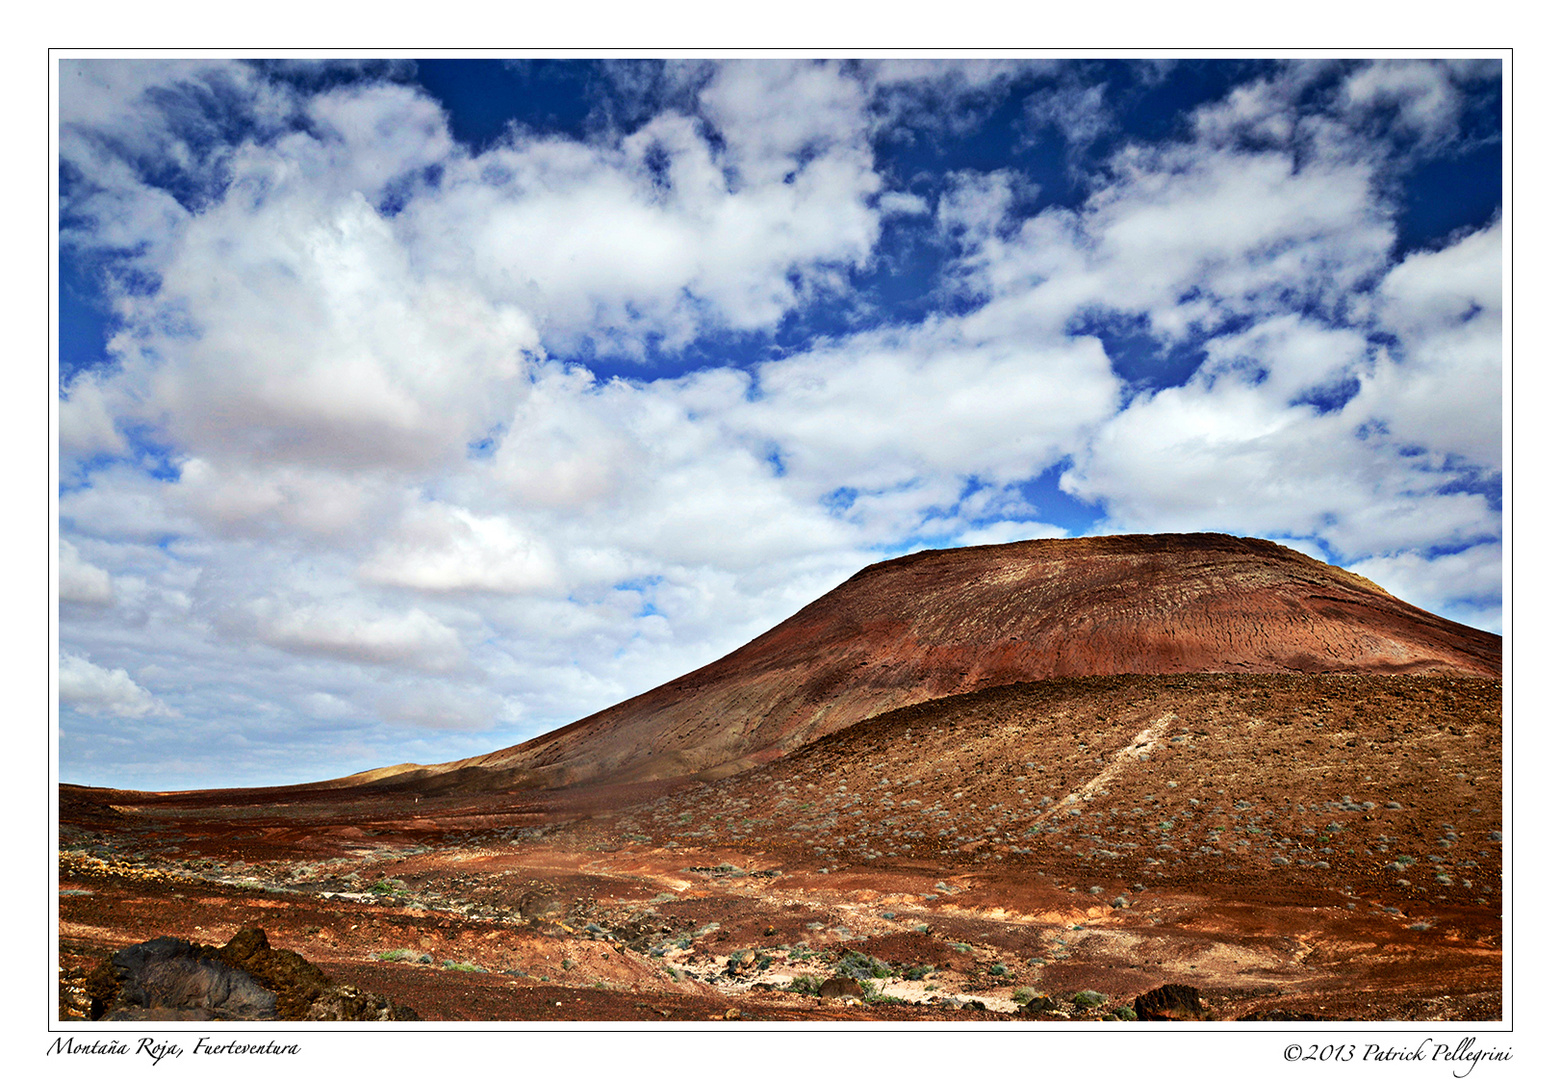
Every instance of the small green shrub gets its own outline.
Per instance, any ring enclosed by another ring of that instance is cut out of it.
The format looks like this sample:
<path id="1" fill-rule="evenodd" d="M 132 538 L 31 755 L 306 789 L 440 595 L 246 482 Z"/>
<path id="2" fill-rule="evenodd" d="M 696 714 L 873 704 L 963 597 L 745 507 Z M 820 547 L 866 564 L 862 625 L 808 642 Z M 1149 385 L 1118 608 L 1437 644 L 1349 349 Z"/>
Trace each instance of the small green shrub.
<path id="1" fill-rule="evenodd" d="M 835 970 L 838 975 L 860 981 L 869 978 L 885 979 L 893 975 L 893 969 L 882 961 L 853 950 L 846 953 L 837 964 Z"/>
<path id="2" fill-rule="evenodd" d="M 1025 986 L 1014 989 L 1011 999 L 1021 1005 L 1025 1004 L 1039 996 L 1036 988 Z"/>
<path id="3" fill-rule="evenodd" d="M 380 961 L 393 962 L 415 962 L 419 956 L 417 952 L 407 949 L 397 949 L 377 954 L 376 959 Z"/>
<path id="4" fill-rule="evenodd" d="M 1081 1009 L 1089 1009 L 1096 1008 L 1107 1003 L 1109 999 L 1106 995 L 1095 991 L 1085 990 L 1077 993 L 1072 997 L 1072 1002 L 1075 1007 Z"/>
<path id="5" fill-rule="evenodd" d="M 794 978 L 787 988 L 790 992 L 813 996 L 818 996 L 821 980 L 813 976 L 801 975 Z"/>

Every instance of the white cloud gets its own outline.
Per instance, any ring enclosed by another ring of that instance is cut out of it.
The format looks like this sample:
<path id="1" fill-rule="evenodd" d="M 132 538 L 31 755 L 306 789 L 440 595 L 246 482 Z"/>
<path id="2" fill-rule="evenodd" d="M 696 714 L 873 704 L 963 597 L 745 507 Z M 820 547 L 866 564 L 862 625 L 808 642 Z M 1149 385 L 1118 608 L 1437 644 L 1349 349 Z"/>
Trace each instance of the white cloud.
<path id="1" fill-rule="evenodd" d="M 90 373 L 84 373 L 72 381 L 59 406 L 59 446 L 63 456 L 86 459 L 100 453 L 115 455 L 124 453 L 127 448 L 125 441 L 115 424 L 115 415 L 124 409 L 125 403 L 111 399 L 112 390 L 106 390 L 104 377 Z"/>
<path id="2" fill-rule="evenodd" d="M 490 693 L 459 691 L 448 687 L 425 686 L 407 693 L 400 693 L 381 699 L 378 705 L 381 715 L 394 724 L 417 728 L 454 731 L 481 731 L 490 729 L 499 710 L 499 701 Z"/>
<path id="3" fill-rule="evenodd" d="M 911 193 L 890 191 L 881 195 L 877 202 L 878 209 L 886 217 L 910 217 L 927 215 L 930 211 L 926 200 L 920 196 Z"/>
<path id="4" fill-rule="evenodd" d="M 58 687 L 60 703 L 83 713 L 124 717 L 169 716 L 171 711 L 144 688 L 137 684 L 124 668 L 110 669 L 100 667 L 83 656 L 62 651 L 59 658 Z"/>
<path id="5" fill-rule="evenodd" d="M 427 505 L 408 509 L 395 536 L 361 566 L 358 573 L 366 581 L 434 592 L 466 591 L 525 592 L 552 590 L 560 584 L 559 567 L 544 543 L 520 531 L 514 523 L 501 517 L 481 517 L 458 507 Z"/>
<path id="6" fill-rule="evenodd" d="M 465 666 L 466 654 L 458 633 L 418 607 L 398 613 L 373 609 L 351 599 L 334 604 L 291 604 L 262 598 L 251 603 L 248 610 L 255 622 L 255 636 L 262 642 L 291 653 L 386 666 L 406 666 L 434 673 L 452 673 Z"/>
<path id="7" fill-rule="evenodd" d="M 60 601 L 96 605 L 113 604 L 114 596 L 113 582 L 108 572 L 84 560 L 77 549 L 70 541 L 62 539 L 59 546 L 59 597 Z"/>
<path id="8" fill-rule="evenodd" d="M 960 321 L 934 322 L 910 331 L 866 334 L 767 365 L 760 372 L 761 396 L 734 409 L 734 421 L 776 443 L 794 482 L 808 484 L 815 499 L 842 485 L 875 492 L 938 476 L 960 483 L 970 474 L 1001 483 L 1026 479 L 1080 445 L 1086 431 L 1116 411 L 1118 384 L 1096 340 L 1059 338 L 1024 341 L 982 336 Z"/>
<path id="9" fill-rule="evenodd" d="M 1377 60 L 1361 69 L 1344 82 L 1343 95 L 1349 107 L 1360 110 L 1386 106 L 1394 110 L 1394 124 L 1424 139 L 1444 138 L 1455 133 L 1458 116 L 1458 93 L 1445 66 L 1418 61 Z"/>
<path id="10" fill-rule="evenodd" d="M 530 318 L 514 307 L 490 303 L 460 284 L 419 272 L 389 224 L 356 192 L 332 201 L 284 182 L 256 211 L 237 193 L 193 224 L 162 271 L 163 286 L 149 321 L 171 308 L 182 310 L 188 328 L 121 342 L 128 378 L 143 380 L 149 393 L 147 414 L 179 444 L 205 457 L 348 468 L 420 469 L 461 456 L 466 443 L 492 424 L 519 391 L 522 356 L 538 344 Z"/>
<path id="11" fill-rule="evenodd" d="M 807 167 L 835 157 L 870 168 L 870 162 L 862 162 L 869 125 L 866 92 L 861 83 L 845 74 L 839 62 L 772 60 L 722 65 L 700 95 L 701 104 L 720 129 L 739 172 L 748 183 L 771 184 L 796 171 L 802 154 L 817 154 Z"/>
<path id="12" fill-rule="evenodd" d="M 1110 130 L 1115 122 L 1106 98 L 1108 87 L 1104 82 L 1092 85 L 1070 84 L 1032 95 L 1025 103 L 1025 119 L 1034 127 L 1052 126 L 1061 131 L 1068 143 L 1081 147 L 1086 146 Z"/>
<path id="13" fill-rule="evenodd" d="M 1466 462 L 1488 469 L 1500 468 L 1502 450 L 1502 222 L 1498 222 L 1443 249 L 1412 254 L 1386 276 L 1379 291 L 1380 322 L 1402 342 L 1403 356 L 1399 362 L 1379 364 L 1362 390 L 1363 406 L 1385 421 L 1400 439 L 1436 452 L 1454 454 Z"/>
<path id="14" fill-rule="evenodd" d="M 457 153 L 442 111 L 434 101 L 406 86 L 381 84 L 340 88 L 310 99 L 305 108 L 310 118 L 326 136 L 326 145 L 331 156 L 330 179 L 343 189 L 357 191 L 375 200 L 391 182 L 401 179 L 416 180 L 416 174 L 431 165 L 442 163 Z"/>
<path id="15" fill-rule="evenodd" d="M 1363 408 L 1358 399 L 1338 412 L 1319 415 L 1308 405 L 1290 406 L 1237 373 L 1145 395 L 1107 423 L 1061 484 L 1079 497 L 1108 502 L 1112 521 L 1128 528 L 1231 531 L 1248 535 L 1319 536 L 1350 558 L 1378 550 L 1484 539 L 1499 533 L 1500 520 L 1479 495 L 1441 491 L 1449 479 L 1398 453 L 1393 444 L 1362 434 Z"/>

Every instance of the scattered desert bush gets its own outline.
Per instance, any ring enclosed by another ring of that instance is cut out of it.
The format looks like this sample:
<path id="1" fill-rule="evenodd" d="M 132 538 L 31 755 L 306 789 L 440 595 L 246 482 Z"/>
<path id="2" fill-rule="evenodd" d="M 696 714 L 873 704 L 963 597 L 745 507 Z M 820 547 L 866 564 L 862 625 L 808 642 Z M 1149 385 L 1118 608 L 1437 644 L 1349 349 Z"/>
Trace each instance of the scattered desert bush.
<path id="1" fill-rule="evenodd" d="M 817 977 L 805 975 L 800 975 L 793 978 L 787 989 L 792 992 L 812 996 L 818 996 L 821 980 Z"/>
<path id="2" fill-rule="evenodd" d="M 882 961 L 853 950 L 846 953 L 837 964 L 835 970 L 837 975 L 859 981 L 869 978 L 884 979 L 893 975 L 893 969 Z"/>
<path id="3" fill-rule="evenodd" d="M 405 949 L 397 949 L 381 953 L 376 956 L 377 961 L 394 962 L 414 962 L 418 960 L 420 954 L 413 950 Z"/>

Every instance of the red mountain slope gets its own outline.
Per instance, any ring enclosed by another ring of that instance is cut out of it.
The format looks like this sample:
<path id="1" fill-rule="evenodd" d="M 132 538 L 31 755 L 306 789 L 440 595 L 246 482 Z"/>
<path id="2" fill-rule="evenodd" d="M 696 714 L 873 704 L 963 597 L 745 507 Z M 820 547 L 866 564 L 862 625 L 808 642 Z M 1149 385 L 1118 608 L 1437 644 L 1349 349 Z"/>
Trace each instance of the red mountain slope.
<path id="1" fill-rule="evenodd" d="M 1407 605 L 1365 579 L 1267 541 L 1199 534 L 1080 538 L 923 552 L 873 565 L 752 642 L 705 667 L 560 729 L 517 746 L 445 765 L 381 770 L 353 778 L 468 788 L 725 775 L 766 761 L 875 714 L 921 701 L 993 686 L 1068 676 L 1208 672 L 1281 673 L 1447 673 L 1489 678 L 1501 675 L 1501 639 Z"/>

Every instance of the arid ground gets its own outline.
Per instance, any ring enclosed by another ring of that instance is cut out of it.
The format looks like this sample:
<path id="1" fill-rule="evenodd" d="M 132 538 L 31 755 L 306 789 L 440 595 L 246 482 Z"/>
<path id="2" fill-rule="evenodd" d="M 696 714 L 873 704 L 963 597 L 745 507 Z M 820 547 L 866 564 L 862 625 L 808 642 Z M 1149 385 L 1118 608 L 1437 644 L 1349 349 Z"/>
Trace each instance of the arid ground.
<path id="1" fill-rule="evenodd" d="M 160 794 L 60 788 L 60 953 L 63 1018 L 81 1015 L 85 975 L 118 948 L 165 934 L 220 946 L 243 926 L 262 926 L 275 947 L 298 951 L 332 977 L 413 1007 L 421 1020 L 1118 1020 L 1141 993 L 1168 983 L 1195 986 L 1216 1020 L 1500 1020 L 1502 944 L 1501 681 L 1438 675 L 1189 674 L 1067 678 L 1002 686 L 915 704 L 854 724 L 759 767 L 717 780 L 677 779 L 513 791 L 433 791 L 415 782 Z M 818 986 L 837 972 L 856 978 L 862 997 L 819 997 Z"/>

